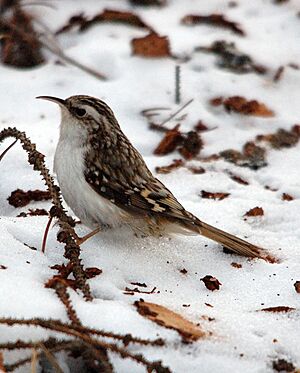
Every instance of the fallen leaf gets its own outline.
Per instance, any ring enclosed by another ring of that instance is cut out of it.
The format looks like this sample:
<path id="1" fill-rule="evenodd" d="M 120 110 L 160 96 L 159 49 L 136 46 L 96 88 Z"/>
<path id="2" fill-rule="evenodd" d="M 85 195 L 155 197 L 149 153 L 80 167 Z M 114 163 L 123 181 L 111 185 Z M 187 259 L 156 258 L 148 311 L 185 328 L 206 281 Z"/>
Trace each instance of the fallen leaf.
<path id="1" fill-rule="evenodd" d="M 200 279 L 200 281 L 203 281 L 207 289 L 211 290 L 212 291 L 221 289 L 220 288 L 221 284 L 218 279 L 210 275 L 206 275 L 206 276 Z"/>
<path id="2" fill-rule="evenodd" d="M 266 105 L 255 100 L 251 100 L 249 101 L 243 97 L 239 96 L 233 96 L 223 100 L 223 104 L 225 108 L 228 112 L 232 112 L 232 111 L 240 114 L 256 116 L 263 117 L 270 117 L 274 116 L 274 112 L 267 107 Z"/>
<path id="3" fill-rule="evenodd" d="M 181 133 L 178 129 L 179 129 L 179 125 L 176 125 L 174 128 L 166 132 L 164 137 L 154 151 L 155 156 L 156 155 L 165 155 L 170 153 L 174 151 L 178 145 L 182 143 L 183 139 L 183 137 Z"/>
<path id="4" fill-rule="evenodd" d="M 204 198 L 212 199 L 217 200 L 222 200 L 226 198 L 230 195 L 230 193 L 214 192 L 209 192 L 202 190 L 201 193 L 201 197 Z"/>
<path id="5" fill-rule="evenodd" d="M 167 308 L 157 304 L 147 302 L 139 301 L 135 301 L 135 305 L 139 314 L 155 322 L 159 325 L 175 330 L 182 336 L 183 340 L 191 342 L 199 339 L 205 337 L 206 333 L 202 331 L 199 327 L 184 318 L 179 314 L 172 311 Z"/>
<path id="6" fill-rule="evenodd" d="M 192 25 L 205 24 L 209 25 L 228 29 L 241 36 L 245 36 L 245 33 L 239 24 L 235 22 L 229 20 L 222 14 L 211 14 L 209 15 L 186 15 L 186 16 L 182 18 L 181 23 L 185 25 Z"/>
<path id="7" fill-rule="evenodd" d="M 194 127 L 195 131 L 197 131 L 201 132 L 206 131 L 208 130 L 208 126 L 203 123 L 202 120 L 199 120 L 197 124 Z"/>
<path id="8" fill-rule="evenodd" d="M 194 50 L 198 51 L 212 53 L 219 57 L 217 65 L 222 68 L 228 69 L 237 73 L 244 73 L 255 72 L 259 74 L 265 74 L 268 70 L 262 65 L 255 63 L 250 56 L 237 50 L 235 43 L 222 40 L 218 40 L 213 42 L 211 46 L 207 47 L 198 47 Z"/>
<path id="9" fill-rule="evenodd" d="M 36 216 L 47 216 L 48 214 L 48 212 L 44 209 L 40 209 L 36 208 L 38 209 L 28 209 L 30 210 L 26 213 L 27 212 L 22 212 L 18 215 L 16 216 L 19 217 Z"/>
<path id="10" fill-rule="evenodd" d="M 196 166 L 189 166 L 186 168 L 194 174 L 203 174 L 207 171 L 202 167 L 200 166 L 194 167 Z"/>
<path id="11" fill-rule="evenodd" d="M 159 174 L 167 174 L 174 170 L 183 166 L 184 165 L 184 161 L 181 159 L 175 159 L 170 165 L 164 166 L 160 166 L 155 168 L 155 171 Z"/>
<path id="12" fill-rule="evenodd" d="M 220 97 L 217 97 L 210 99 L 210 105 L 215 106 L 219 106 L 223 104 L 224 100 L 222 96 L 218 96 Z"/>
<path id="13" fill-rule="evenodd" d="M 232 262 L 231 265 L 232 267 L 240 269 L 241 267 L 242 269 L 242 264 L 234 262 Z"/>
<path id="14" fill-rule="evenodd" d="M 193 158 L 198 155 L 203 146 L 203 142 L 201 138 L 197 132 L 195 131 L 189 131 L 185 137 L 184 137 L 182 145 L 178 150 L 180 153 L 184 158 L 189 160 Z"/>
<path id="15" fill-rule="evenodd" d="M 264 141 L 269 142 L 272 147 L 276 149 L 284 148 L 288 148 L 294 146 L 298 143 L 300 136 L 300 125 L 296 125 L 292 127 L 290 131 L 285 130 L 283 129 L 279 129 L 276 133 L 272 134 L 263 135 L 259 135 L 255 138 L 259 141 Z"/>
<path id="16" fill-rule="evenodd" d="M 295 310 L 296 309 L 291 307 L 285 306 L 277 306 L 273 307 L 270 307 L 261 309 L 260 311 L 269 312 L 279 313 L 284 312 L 290 312 Z"/>
<path id="17" fill-rule="evenodd" d="M 256 207 L 254 208 L 253 208 L 248 211 L 243 215 L 249 217 L 258 216 L 263 216 L 264 214 L 264 210 L 260 207 Z"/>
<path id="18" fill-rule="evenodd" d="M 89 20 L 84 15 L 83 13 L 79 13 L 70 17 L 66 24 L 60 28 L 60 29 L 55 32 L 56 35 L 67 32 L 73 29 L 78 26 L 79 28 L 84 26 L 83 25 Z"/>
<path id="19" fill-rule="evenodd" d="M 149 58 L 166 57 L 170 57 L 171 55 L 169 42 L 167 37 L 158 35 L 154 32 L 150 32 L 147 36 L 139 38 L 135 38 L 131 40 L 131 43 L 133 55 L 136 55 Z"/>
<path id="20" fill-rule="evenodd" d="M 283 192 L 281 199 L 285 201 L 290 201 L 294 200 L 294 196 L 293 198 L 290 194 L 284 193 Z"/>
<path id="21" fill-rule="evenodd" d="M 295 289 L 297 293 L 300 293 L 300 281 L 296 281 L 294 284 Z"/>
<path id="22" fill-rule="evenodd" d="M 13 191 L 9 197 L 7 199 L 10 205 L 11 205 L 15 207 L 23 207 L 30 203 L 32 201 L 38 201 L 47 200 L 51 199 L 51 194 L 47 191 L 36 190 L 30 191 L 32 190 L 26 191 L 26 192 L 20 189 L 16 189 L 18 190 Z"/>
<path id="23" fill-rule="evenodd" d="M 89 267 L 84 270 L 86 277 L 89 279 L 93 278 L 101 274 L 102 272 L 102 270 L 96 267 Z"/>
<path id="24" fill-rule="evenodd" d="M 247 167 L 251 169 L 256 170 L 267 165 L 265 158 L 266 154 L 266 150 L 263 148 L 257 145 L 253 142 L 247 142 L 243 147 L 243 151 L 241 152 L 231 149 L 220 152 L 220 156 L 224 158 L 227 161 L 235 164 L 242 167 Z"/>
<path id="25" fill-rule="evenodd" d="M 232 173 L 229 173 L 231 179 L 236 182 L 243 185 L 249 185 L 249 182 L 243 179 L 239 176 Z"/>
<path id="26" fill-rule="evenodd" d="M 132 12 L 114 10 L 108 9 L 104 9 L 103 12 L 97 14 L 93 17 L 89 19 L 81 13 L 77 15 L 72 16 L 65 25 L 58 30 L 55 34 L 59 34 L 70 30 L 78 26 L 80 31 L 84 31 L 88 29 L 96 24 L 101 23 L 119 23 L 140 28 L 145 29 L 152 31 L 152 28 L 145 23 L 140 17 Z"/>
<path id="27" fill-rule="evenodd" d="M 290 362 L 289 362 L 284 359 L 277 359 L 272 362 L 272 365 L 273 369 L 279 372 L 292 372 L 296 373 L 295 371 L 296 369 L 294 365 Z"/>

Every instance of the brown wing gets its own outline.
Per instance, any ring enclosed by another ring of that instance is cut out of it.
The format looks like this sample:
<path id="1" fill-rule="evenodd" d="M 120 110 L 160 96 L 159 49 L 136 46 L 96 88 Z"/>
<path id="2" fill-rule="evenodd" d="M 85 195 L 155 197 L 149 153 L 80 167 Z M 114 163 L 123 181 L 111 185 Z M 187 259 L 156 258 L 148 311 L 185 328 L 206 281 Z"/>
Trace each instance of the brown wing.
<path id="1" fill-rule="evenodd" d="M 94 163 L 87 168 L 89 171 L 85 174 L 86 180 L 95 191 L 121 208 L 132 213 L 147 216 L 145 215 L 159 216 L 172 219 L 176 219 L 189 220 L 193 219 L 192 214 L 188 213 L 167 188 L 157 179 L 153 176 L 149 170 L 143 175 L 136 173 L 134 179 L 128 176 L 125 169 L 123 171 L 119 168 L 113 170 L 113 172 L 105 172 L 98 163 Z"/>

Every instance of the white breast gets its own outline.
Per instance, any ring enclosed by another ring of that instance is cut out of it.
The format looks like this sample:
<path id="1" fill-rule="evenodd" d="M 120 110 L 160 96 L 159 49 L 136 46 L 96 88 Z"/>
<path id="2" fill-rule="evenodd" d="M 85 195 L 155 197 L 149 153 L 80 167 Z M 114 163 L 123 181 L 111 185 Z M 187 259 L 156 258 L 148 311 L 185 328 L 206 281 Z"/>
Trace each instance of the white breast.
<path id="1" fill-rule="evenodd" d="M 120 225 L 126 218 L 126 213 L 118 207 L 108 200 L 102 197 L 94 191 L 86 181 L 84 175 L 84 154 L 86 149 L 67 138 L 61 136 L 56 151 L 54 161 L 54 171 L 56 172 L 60 188 L 63 196 L 66 202 L 73 211 L 83 223 L 93 229 L 99 225 L 108 224 L 114 227 Z"/>

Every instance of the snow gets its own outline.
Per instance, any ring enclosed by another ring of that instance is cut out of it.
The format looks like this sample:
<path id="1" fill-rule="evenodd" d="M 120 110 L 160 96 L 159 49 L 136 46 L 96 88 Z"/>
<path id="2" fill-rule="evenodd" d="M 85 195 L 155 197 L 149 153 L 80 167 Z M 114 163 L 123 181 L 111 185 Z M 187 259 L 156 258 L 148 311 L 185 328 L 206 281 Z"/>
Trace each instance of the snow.
<path id="1" fill-rule="evenodd" d="M 72 302 L 84 326 L 151 339 L 163 337 L 167 342 L 165 347 L 128 347 L 134 352 L 140 352 L 150 360 L 160 360 L 174 372 L 272 372 L 272 359 L 284 358 L 300 368 L 299 296 L 292 285 L 299 279 L 300 251 L 300 217 L 299 144 L 290 149 L 267 150 L 268 166 L 257 171 L 239 167 L 221 160 L 206 163 L 195 160 L 191 164 L 205 167 L 206 173 L 197 176 L 183 168 L 158 177 L 174 194 L 187 209 L 203 220 L 266 248 L 281 260 L 276 264 L 225 254 L 218 245 L 201 237 L 136 238 L 124 229 L 97 235 L 82 246 L 81 256 L 84 267 L 100 267 L 104 273 L 88 281 L 95 300 L 86 303 L 81 294 L 69 289 Z M 131 7 L 126 1 L 54 1 L 55 9 L 37 5 L 29 7 L 53 32 L 66 23 L 69 17 L 82 11 L 91 16 L 105 8 L 132 10 L 162 35 L 169 36 L 173 55 L 192 57 L 181 64 L 182 84 L 182 103 L 195 99 L 183 112 L 188 114 L 181 127 L 182 131 L 191 130 L 200 118 L 211 129 L 203 134 L 204 146 L 201 155 L 207 156 L 229 148 L 240 150 L 245 142 L 252 140 L 259 134 L 273 133 L 279 128 L 289 129 L 300 120 L 300 71 L 286 67 L 282 79 L 276 83 L 271 80 L 279 66 L 299 62 L 299 1 L 293 0 L 276 6 L 271 0 L 238 0 L 238 6 L 230 9 L 228 2 L 213 0 L 206 2 L 198 0 L 172 1 L 164 8 Z M 35 69 L 20 70 L 0 65 L 1 105 L 0 128 L 15 126 L 26 133 L 46 157 L 47 164 L 51 171 L 59 128 L 59 110 L 55 105 L 34 99 L 39 95 L 51 95 L 64 98 L 77 94 L 86 94 L 103 99 L 112 107 L 125 133 L 141 153 L 152 171 L 158 166 L 168 164 L 181 155 L 174 153 L 164 157 L 153 156 L 153 151 L 162 137 L 160 133 L 149 130 L 146 119 L 140 115 L 141 110 L 156 107 L 166 107 L 170 110 L 160 115 L 162 119 L 178 108 L 174 101 L 174 67 L 177 62 L 172 59 L 147 59 L 131 56 L 130 39 L 146 35 L 147 31 L 124 25 L 104 24 L 94 26 L 83 33 L 71 32 L 61 35 L 58 39 L 65 53 L 108 76 L 108 81 L 101 81 L 72 66 L 56 64 L 58 58 L 47 53 L 47 63 Z M 0 270 L 0 317 L 30 318 L 37 317 L 67 320 L 65 309 L 52 290 L 43 286 L 56 272 L 49 267 L 66 261 L 63 256 L 63 246 L 56 241 L 57 226 L 51 228 L 45 255 L 40 250 L 47 217 L 43 216 L 20 218 L 15 216 L 29 207 L 15 208 L 8 204 L 7 198 L 14 189 L 44 189 L 43 182 L 27 163 L 27 156 L 16 144 L 0 162 L 0 264 L 8 268 Z M 188 345 L 182 343 L 177 332 L 161 327 L 139 315 L 132 304 L 142 296 L 144 300 L 162 305 L 201 325 L 211 336 Z M 216 66 L 216 57 L 192 50 L 198 46 L 208 46 L 215 40 L 234 41 L 239 50 L 249 53 L 256 62 L 265 65 L 270 71 L 265 75 L 232 73 Z M 223 109 L 210 107 L 208 100 L 221 95 L 228 96 L 238 95 L 262 101 L 277 114 L 271 118 L 260 118 L 226 113 Z M 219 11 L 242 26 L 247 35 L 243 38 L 221 28 L 205 26 L 183 26 L 179 20 L 187 14 L 208 14 Z M 33 328 L 0 326 L 0 343 L 21 339 L 32 340 L 50 336 L 49 332 Z M 110 354 L 116 372 L 143 372 L 144 367 Z M 149 291 L 155 286 L 160 293 L 125 295 L 123 291 L 132 282 L 146 282 Z M 199 279 L 208 274 L 217 277 L 222 284 L 220 291 L 210 292 Z M 229 198 L 219 201 L 200 198 L 201 190 L 230 193 Z M 285 314 L 257 312 L 261 307 L 288 306 L 297 310 Z M 263 207 L 265 216 L 244 220 L 243 214 L 255 206 Z M 236 183 L 227 175 L 230 171 L 248 181 L 248 186 Z M 19 352 L 5 354 L 5 362 L 11 362 L 23 355 Z M 50 208 L 50 202 L 32 202 L 29 208 Z M 282 192 L 290 194 L 296 199 L 292 201 L 281 201 Z M 89 230 L 80 225 L 76 230 L 81 236 Z M 3 150 L 11 143 L 11 138 L 0 145 Z M 231 267 L 232 262 L 242 263 L 242 268 Z M 212 317 L 215 321 L 208 322 L 203 316 Z M 279 190 L 265 190 L 266 185 Z M 184 268 L 189 272 L 185 275 L 179 271 Z M 38 249 L 32 251 L 25 243 Z M 18 371 L 27 372 L 28 366 Z"/>

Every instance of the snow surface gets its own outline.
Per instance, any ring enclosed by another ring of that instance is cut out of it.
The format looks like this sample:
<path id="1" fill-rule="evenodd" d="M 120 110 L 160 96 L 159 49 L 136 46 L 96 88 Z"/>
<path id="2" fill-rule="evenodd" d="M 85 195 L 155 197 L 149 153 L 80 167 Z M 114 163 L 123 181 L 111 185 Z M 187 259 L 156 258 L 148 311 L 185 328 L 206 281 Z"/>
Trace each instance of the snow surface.
<path id="1" fill-rule="evenodd" d="M 207 169 L 205 174 L 195 175 L 185 168 L 159 177 L 186 208 L 203 220 L 266 248 L 281 259 L 280 264 L 271 264 L 258 260 L 253 261 L 223 253 L 220 246 L 201 237 L 179 237 L 171 239 L 136 238 L 124 231 L 101 234 L 82 245 L 81 257 L 85 267 L 100 267 L 104 273 L 89 281 L 94 301 L 86 303 L 81 295 L 69 290 L 73 304 L 84 325 L 145 338 L 163 337 L 167 342 L 166 347 L 129 347 L 135 352 L 141 352 L 150 360 L 160 359 L 175 372 L 271 372 L 273 359 L 284 358 L 300 368 L 300 296 L 295 292 L 293 283 L 300 278 L 300 217 L 299 144 L 291 149 L 269 150 L 267 156 L 268 166 L 257 171 L 238 167 L 221 160 L 207 163 L 191 162 Z M 187 115 L 181 130 L 191 130 L 200 118 L 211 130 L 203 133 L 204 147 L 202 155 L 207 156 L 228 148 L 241 149 L 244 143 L 257 135 L 274 132 L 279 128 L 290 129 L 300 118 L 300 71 L 286 67 L 283 78 L 275 84 L 272 80 L 278 66 L 300 61 L 299 1 L 292 0 L 277 6 L 270 0 L 237 0 L 238 6 L 231 8 L 228 1 L 170 0 L 164 9 L 132 7 L 125 1 L 64 1 L 53 2 L 55 9 L 37 5 L 29 7 L 53 32 L 63 25 L 69 17 L 82 11 L 91 16 L 105 8 L 133 10 L 162 35 L 168 35 L 174 55 L 192 57 L 182 64 L 182 103 L 195 99 L 184 111 Z M 142 154 L 153 173 L 156 166 L 169 164 L 179 153 L 157 158 L 152 152 L 163 135 L 150 130 L 140 111 L 152 107 L 167 107 L 174 112 L 178 107 L 174 102 L 174 67 L 177 62 L 171 59 L 144 59 L 131 55 L 130 39 L 146 35 L 146 31 L 124 25 L 105 24 L 94 26 L 84 33 L 70 32 L 58 37 L 65 53 L 109 76 L 109 81 L 100 81 L 69 65 L 56 64 L 57 57 L 49 54 L 45 65 L 29 70 L 18 70 L 0 65 L 1 105 L 0 128 L 14 126 L 24 131 L 44 154 L 51 170 L 59 129 L 59 111 L 55 105 L 34 99 L 39 95 L 52 95 L 64 98 L 77 94 L 88 94 L 105 100 L 113 109 L 124 131 Z M 0 271 L 0 317 L 32 318 L 39 317 L 67 320 L 65 309 L 52 290 L 44 288 L 44 283 L 56 273 L 50 266 L 64 262 L 63 246 L 56 242 L 57 226 L 50 231 L 45 256 L 39 249 L 47 220 L 44 216 L 21 218 L 15 216 L 29 207 L 15 209 L 7 203 L 7 198 L 14 189 L 44 189 L 43 182 L 27 163 L 25 153 L 16 144 L 0 163 L 0 264 L 8 268 Z M 212 332 L 212 336 L 187 345 L 183 344 L 177 332 L 163 328 L 139 315 L 132 303 L 141 297 L 122 294 L 126 287 L 132 287 L 131 282 L 145 282 L 150 290 L 154 286 L 161 292 L 148 295 L 142 294 L 143 299 L 163 305 Z M 219 39 L 234 41 L 239 49 L 248 53 L 259 63 L 266 65 L 270 72 L 266 75 L 248 74 L 238 75 L 216 66 L 216 57 L 192 50 L 198 46 L 206 46 Z M 262 101 L 277 114 L 272 118 L 255 118 L 226 113 L 209 105 L 208 99 L 222 95 L 239 95 Z M 207 26 L 180 26 L 180 19 L 187 14 L 207 14 L 220 11 L 239 23 L 248 35 L 241 37 L 226 30 Z M 49 336 L 49 332 L 31 328 L 0 326 L 0 343 L 19 339 L 36 339 Z M 144 368 L 130 361 L 111 355 L 116 372 L 143 372 Z M 199 279 L 207 274 L 217 277 L 222 284 L 220 291 L 210 292 Z M 202 189 L 214 192 L 229 192 L 230 197 L 221 201 L 203 199 L 198 195 Z M 293 306 L 297 311 L 286 314 L 256 312 L 262 308 L 273 306 Z M 263 207 L 264 217 L 243 220 L 243 213 L 256 206 Z M 248 186 L 240 185 L 229 178 L 229 170 L 250 182 Z M 50 202 L 33 202 L 29 208 L 50 208 Z M 6 361 L 12 361 L 22 355 L 18 352 L 5 354 Z M 293 201 L 281 201 L 284 192 L 295 196 Z M 233 261 L 243 265 L 240 269 L 230 266 Z M 78 227 L 79 235 L 89 231 L 83 227 Z M 4 150 L 12 141 L 8 140 L 0 146 Z M 276 192 L 264 189 L 266 185 L 276 188 Z M 30 250 L 25 244 L 36 247 L 37 251 Z M 216 320 L 209 322 L 203 316 L 208 316 Z M 189 272 L 185 275 L 179 271 L 184 268 Z M 26 373 L 29 367 L 18 370 Z"/>

